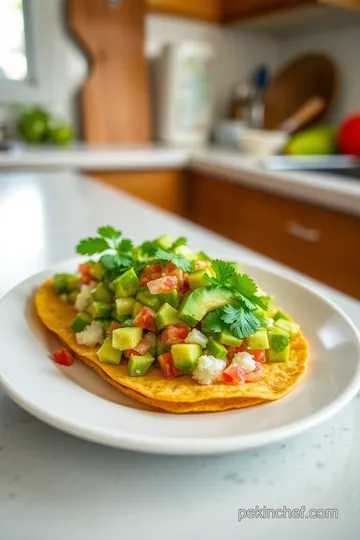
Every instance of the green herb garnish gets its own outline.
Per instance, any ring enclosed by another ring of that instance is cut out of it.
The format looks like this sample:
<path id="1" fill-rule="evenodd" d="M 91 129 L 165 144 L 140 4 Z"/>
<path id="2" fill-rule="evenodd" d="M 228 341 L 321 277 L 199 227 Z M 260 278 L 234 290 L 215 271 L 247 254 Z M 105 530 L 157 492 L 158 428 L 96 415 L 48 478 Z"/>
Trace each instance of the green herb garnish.
<path id="1" fill-rule="evenodd" d="M 192 262 L 188 260 L 185 256 L 175 254 L 171 252 L 166 251 L 160 248 L 158 248 L 155 254 L 155 258 L 156 258 L 158 262 L 162 263 L 166 262 L 170 262 L 185 272 L 189 272 L 193 270 L 194 266 Z"/>

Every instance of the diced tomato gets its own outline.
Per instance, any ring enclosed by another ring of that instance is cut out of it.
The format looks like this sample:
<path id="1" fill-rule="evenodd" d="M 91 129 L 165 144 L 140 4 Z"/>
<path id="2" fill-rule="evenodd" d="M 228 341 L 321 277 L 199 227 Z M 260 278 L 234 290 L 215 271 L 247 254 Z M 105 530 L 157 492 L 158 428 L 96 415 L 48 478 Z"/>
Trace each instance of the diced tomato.
<path id="1" fill-rule="evenodd" d="M 248 350 L 249 354 L 251 354 L 256 362 L 258 362 L 262 363 L 266 362 L 266 358 L 265 351 L 263 350 Z"/>
<path id="2" fill-rule="evenodd" d="M 222 377 L 223 381 L 228 383 L 235 384 L 243 384 L 245 381 L 245 372 L 243 368 L 234 364 L 230 364 L 222 373 Z"/>
<path id="3" fill-rule="evenodd" d="M 141 286 L 145 286 L 148 282 L 159 278 L 163 276 L 163 270 L 161 265 L 159 264 L 155 264 L 153 265 L 148 265 L 144 270 L 142 273 L 140 282 Z"/>
<path id="4" fill-rule="evenodd" d="M 266 357 L 265 352 L 264 350 L 252 350 L 248 348 L 245 344 L 241 344 L 240 346 L 236 347 L 228 347 L 228 352 L 227 356 L 229 360 L 232 360 L 237 353 L 246 352 L 253 356 L 254 360 L 262 363 L 266 361 Z"/>
<path id="5" fill-rule="evenodd" d="M 211 266 L 211 262 L 209 261 L 197 260 L 194 265 L 194 269 L 197 270 L 209 267 Z"/>
<path id="6" fill-rule="evenodd" d="M 256 366 L 254 370 L 249 372 L 245 372 L 245 381 L 248 382 L 253 382 L 257 381 L 262 378 L 263 374 L 263 370 L 262 366 L 260 362 L 256 362 Z"/>
<path id="7" fill-rule="evenodd" d="M 175 368 L 175 367 L 171 353 L 169 352 L 158 356 L 158 359 L 163 376 L 167 379 L 171 379 L 181 375 L 183 374 L 183 372 Z"/>
<path id="8" fill-rule="evenodd" d="M 81 278 L 81 284 L 86 284 L 86 285 L 95 280 L 94 279 L 90 274 L 91 266 L 89 263 L 82 263 L 84 264 L 80 264 L 78 270 L 80 274 Z"/>
<path id="9" fill-rule="evenodd" d="M 152 331 L 156 331 L 156 326 L 154 320 L 155 312 L 150 308 L 146 306 L 143 306 L 134 320 L 134 326 L 135 326 Z"/>
<path id="10" fill-rule="evenodd" d="M 170 291 L 177 288 L 178 284 L 178 280 L 176 276 L 166 276 L 147 282 L 147 286 L 151 294 L 159 294 Z"/>
<path id="11" fill-rule="evenodd" d="M 109 326 L 107 330 L 107 337 L 110 338 L 112 337 L 112 334 L 113 330 L 114 330 L 121 327 L 121 326 L 122 325 L 115 321 L 112 321 Z"/>
<path id="12" fill-rule="evenodd" d="M 53 353 L 52 357 L 56 363 L 66 366 L 71 366 L 74 360 L 74 358 L 72 352 L 68 349 L 64 348 Z"/>
<path id="13" fill-rule="evenodd" d="M 125 357 L 125 358 L 129 358 L 133 355 L 137 356 L 141 356 L 141 354 L 137 351 L 133 349 L 127 349 L 129 350 L 125 350 L 123 353 Z"/>
<path id="14" fill-rule="evenodd" d="M 172 263 L 168 263 L 165 268 L 165 274 L 169 276 L 176 276 L 178 281 L 177 285 L 180 290 L 181 290 L 184 284 L 184 272 L 179 268 L 173 264 Z"/>
<path id="15" fill-rule="evenodd" d="M 138 352 L 141 356 L 145 354 L 148 350 L 156 344 L 156 335 L 150 332 L 144 336 L 135 348 L 134 350 Z"/>
<path id="16" fill-rule="evenodd" d="M 190 327 L 185 324 L 178 324 L 176 325 L 171 325 L 166 328 L 162 333 L 161 339 L 164 344 L 170 345 L 183 343 L 190 332 Z"/>

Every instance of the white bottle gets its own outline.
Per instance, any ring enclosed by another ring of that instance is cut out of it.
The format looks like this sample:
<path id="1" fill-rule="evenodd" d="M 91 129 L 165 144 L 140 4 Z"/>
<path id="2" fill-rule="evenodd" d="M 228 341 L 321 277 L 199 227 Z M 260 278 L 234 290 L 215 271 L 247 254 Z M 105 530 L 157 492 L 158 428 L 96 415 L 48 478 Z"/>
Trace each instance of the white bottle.
<path id="1" fill-rule="evenodd" d="M 205 144 L 210 134 L 212 117 L 212 90 L 213 68 L 213 51 L 210 45 L 203 43 L 194 43 L 187 42 L 179 44 L 165 46 L 158 64 L 156 82 L 156 110 L 158 126 L 158 136 L 164 143 L 184 146 Z"/>

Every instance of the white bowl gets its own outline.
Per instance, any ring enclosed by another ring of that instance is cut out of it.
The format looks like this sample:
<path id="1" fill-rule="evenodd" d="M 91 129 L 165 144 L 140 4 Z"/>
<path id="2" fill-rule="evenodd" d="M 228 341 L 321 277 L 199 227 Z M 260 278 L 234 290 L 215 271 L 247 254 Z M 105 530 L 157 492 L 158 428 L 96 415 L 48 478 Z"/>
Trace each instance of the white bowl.
<path id="1" fill-rule="evenodd" d="M 239 136 L 239 148 L 246 154 L 263 157 L 275 154 L 281 151 L 285 145 L 288 139 L 288 134 L 282 131 L 273 131 L 249 129 Z"/>

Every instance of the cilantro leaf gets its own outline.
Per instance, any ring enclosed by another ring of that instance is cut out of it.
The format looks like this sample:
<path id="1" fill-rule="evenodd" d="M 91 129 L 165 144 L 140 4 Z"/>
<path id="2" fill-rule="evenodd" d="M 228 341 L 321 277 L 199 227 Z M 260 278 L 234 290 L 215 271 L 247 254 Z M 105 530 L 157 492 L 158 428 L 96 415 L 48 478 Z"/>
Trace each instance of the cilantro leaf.
<path id="1" fill-rule="evenodd" d="M 177 249 L 176 248 L 187 244 L 187 240 L 186 237 L 180 236 L 182 237 L 177 238 L 174 242 L 171 247 L 171 250 Z"/>
<path id="2" fill-rule="evenodd" d="M 158 249 L 158 245 L 153 241 L 146 241 L 140 245 L 140 249 L 143 256 L 148 257 L 154 257 L 156 252 Z"/>
<path id="3" fill-rule="evenodd" d="M 90 237 L 85 239 L 84 239 L 79 242 L 76 247 L 76 252 L 82 255 L 92 255 L 101 253 L 105 251 L 110 247 L 108 243 L 104 238 L 98 237 Z"/>
<path id="4" fill-rule="evenodd" d="M 118 267 L 118 260 L 117 255 L 113 254 L 106 254 L 101 257 L 100 261 L 102 265 L 105 269 L 112 270 Z"/>
<path id="5" fill-rule="evenodd" d="M 111 270 L 117 269 L 130 268 L 132 264 L 132 259 L 131 255 L 127 254 L 107 254 L 102 256 L 100 260 L 101 263 L 106 269 Z"/>
<path id="6" fill-rule="evenodd" d="M 161 262 L 170 262 L 185 272 L 189 272 L 193 270 L 193 263 L 191 262 L 182 255 L 176 255 L 172 253 L 167 252 L 159 247 L 155 254 L 156 259 L 157 259 Z"/>
<path id="7" fill-rule="evenodd" d="M 246 296 L 252 296 L 256 293 L 258 288 L 254 281 L 246 274 L 234 274 L 230 280 L 230 286 L 235 289 L 242 294 Z"/>
<path id="8" fill-rule="evenodd" d="M 211 333 L 220 333 L 224 330 L 228 328 L 227 327 L 223 320 L 221 319 L 220 315 L 217 311 L 213 311 L 208 313 L 205 317 L 202 322 L 202 329 L 204 332 Z"/>
<path id="9" fill-rule="evenodd" d="M 129 239 L 122 239 L 118 245 L 117 248 L 118 253 L 125 253 L 130 252 L 133 248 L 133 242 Z"/>
<path id="10" fill-rule="evenodd" d="M 217 286 L 222 285 L 222 286 L 226 285 L 231 278 L 235 275 L 235 270 L 233 264 L 219 259 L 214 259 L 211 264 L 211 266 L 215 272 L 216 278 L 211 279 L 212 284 Z"/>
<path id="11" fill-rule="evenodd" d="M 262 309 L 266 309 L 266 306 L 260 297 L 256 296 L 258 288 L 255 282 L 246 274 L 234 274 L 229 281 L 229 286 L 236 291 L 236 295 L 245 309 L 254 310 L 258 306 L 262 308 Z"/>
<path id="12" fill-rule="evenodd" d="M 242 306 L 238 307 L 230 305 L 226 305 L 220 312 L 220 318 L 226 323 L 230 325 L 230 330 L 237 338 L 241 339 L 254 334 L 262 327 L 266 324 L 264 319 L 252 311 L 248 311 Z"/>
<path id="13" fill-rule="evenodd" d="M 105 238 L 109 239 L 113 241 L 117 240 L 122 234 L 121 232 L 115 229 L 111 226 L 100 226 L 97 231 L 99 235 Z"/>
<path id="14" fill-rule="evenodd" d="M 276 352 L 280 352 L 282 351 L 289 345 L 290 341 L 290 336 L 285 334 L 283 335 L 273 334 L 271 338 L 271 348 Z"/>

